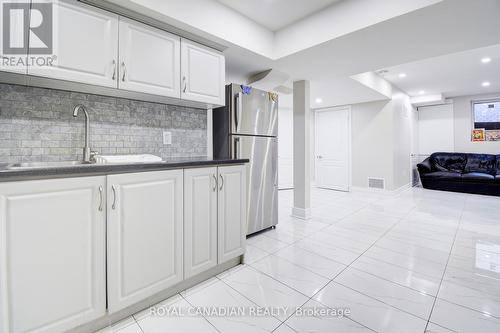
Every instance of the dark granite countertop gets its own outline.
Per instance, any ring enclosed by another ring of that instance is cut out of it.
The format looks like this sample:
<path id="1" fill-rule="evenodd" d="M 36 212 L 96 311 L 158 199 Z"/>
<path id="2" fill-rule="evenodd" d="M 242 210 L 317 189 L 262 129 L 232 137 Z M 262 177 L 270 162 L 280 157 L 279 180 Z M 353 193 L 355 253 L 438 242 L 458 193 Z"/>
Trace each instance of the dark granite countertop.
<path id="1" fill-rule="evenodd" d="M 189 168 L 219 165 L 244 164 L 250 161 L 247 159 L 211 159 L 198 157 L 196 158 L 175 158 L 160 162 L 148 163 L 112 164 L 84 164 L 72 166 L 56 167 L 18 168 L 8 168 L 9 164 L 0 163 L 0 182 L 30 180 L 41 179 L 92 176 L 126 173 L 157 171 L 172 169 Z"/>

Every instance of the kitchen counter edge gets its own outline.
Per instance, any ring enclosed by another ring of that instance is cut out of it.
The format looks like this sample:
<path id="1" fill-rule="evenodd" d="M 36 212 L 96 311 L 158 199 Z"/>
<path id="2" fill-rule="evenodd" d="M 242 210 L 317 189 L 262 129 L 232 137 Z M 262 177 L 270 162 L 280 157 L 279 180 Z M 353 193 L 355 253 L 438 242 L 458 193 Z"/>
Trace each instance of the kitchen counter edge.
<path id="1" fill-rule="evenodd" d="M 173 169 L 179 169 L 192 168 L 221 165 L 244 164 L 249 162 L 249 159 L 180 159 L 161 162 L 149 163 L 111 164 L 99 164 L 83 165 L 63 167 L 56 167 L 21 169 L 7 169 L 8 164 L 0 164 L 0 183 L 3 182 L 63 178 L 94 176 L 155 171 L 159 171 Z"/>

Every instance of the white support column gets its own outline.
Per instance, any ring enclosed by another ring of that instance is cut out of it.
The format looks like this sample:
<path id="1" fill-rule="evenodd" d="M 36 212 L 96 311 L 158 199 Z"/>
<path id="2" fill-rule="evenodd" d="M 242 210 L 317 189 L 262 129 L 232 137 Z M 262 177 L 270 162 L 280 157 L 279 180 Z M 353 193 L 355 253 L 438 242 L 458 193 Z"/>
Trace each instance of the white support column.
<path id="1" fill-rule="evenodd" d="M 302 80 L 293 83 L 293 131 L 294 135 L 293 142 L 293 168 L 294 190 L 294 205 L 292 209 L 292 216 L 302 219 L 307 219 L 311 218 L 310 199 L 311 184 L 310 163 L 310 120 L 311 116 L 310 107 L 310 85 L 309 81 Z"/>

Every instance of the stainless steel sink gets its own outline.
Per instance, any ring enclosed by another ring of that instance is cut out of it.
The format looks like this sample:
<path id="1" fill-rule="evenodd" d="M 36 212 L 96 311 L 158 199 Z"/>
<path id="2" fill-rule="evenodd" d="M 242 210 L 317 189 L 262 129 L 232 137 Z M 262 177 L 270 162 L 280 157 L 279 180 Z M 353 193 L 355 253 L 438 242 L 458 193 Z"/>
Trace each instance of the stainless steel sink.
<path id="1" fill-rule="evenodd" d="M 81 161 L 59 161 L 55 162 L 30 162 L 11 164 L 7 165 L 6 169 L 29 169 L 50 168 L 56 168 L 67 167 L 87 165 L 91 165 L 93 163 L 89 163 Z"/>

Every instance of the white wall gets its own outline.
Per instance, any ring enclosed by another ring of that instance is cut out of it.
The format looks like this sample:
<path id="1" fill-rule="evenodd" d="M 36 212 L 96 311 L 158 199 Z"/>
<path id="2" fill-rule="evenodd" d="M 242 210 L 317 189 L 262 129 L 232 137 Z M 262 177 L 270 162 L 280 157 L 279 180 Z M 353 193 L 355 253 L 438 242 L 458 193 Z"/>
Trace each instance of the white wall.
<path id="1" fill-rule="evenodd" d="M 423 107 L 418 107 L 419 119 L 420 137 L 418 150 L 419 154 L 426 155 L 439 151 L 450 151 L 470 153 L 481 153 L 500 154 L 500 142 L 471 142 L 471 132 L 473 125 L 471 101 L 476 100 L 484 100 L 500 98 L 500 93 L 495 94 L 487 94 L 457 97 L 451 99 L 449 105 L 442 105 Z"/>
<path id="2" fill-rule="evenodd" d="M 352 183 L 354 187 L 368 187 L 368 177 L 385 179 L 386 190 L 396 190 L 407 185 L 410 181 L 410 155 L 416 152 L 416 139 L 417 135 L 416 124 L 416 110 L 410 105 L 408 96 L 401 92 L 396 92 L 391 100 L 371 102 L 352 105 Z"/>
<path id="3" fill-rule="evenodd" d="M 392 188 L 393 168 L 393 132 L 392 101 L 379 101 L 351 105 L 352 164 L 351 169 L 353 187 L 368 187 L 368 177 L 381 178 L 386 179 L 386 187 Z"/>
<path id="4" fill-rule="evenodd" d="M 289 176 L 290 170 L 293 166 L 293 108 L 288 106 L 281 106 L 280 103 L 278 117 L 278 151 L 279 159 L 278 174 L 280 186 L 280 189 L 293 187 L 293 176 L 290 185 Z M 311 140 L 310 155 L 311 181 L 314 181 L 315 177 L 315 111 L 311 109 Z M 292 159 L 290 167 L 288 159 Z"/>
<path id="5" fill-rule="evenodd" d="M 381 178 L 386 179 L 386 190 L 396 190 L 410 183 L 410 155 L 418 152 L 418 142 L 417 113 L 410 103 L 408 96 L 395 88 L 395 92 L 390 100 L 361 103 L 351 105 L 352 163 L 351 167 L 352 187 L 368 187 L 368 177 Z M 279 149 L 286 151 L 290 149 L 289 135 L 293 135 L 292 114 L 292 108 L 286 103 L 281 104 L 281 95 L 280 97 L 279 128 Z M 315 110 L 312 110 L 311 121 L 311 180 L 314 180 L 315 161 L 314 144 L 315 139 L 314 124 Z M 282 101 L 287 101 L 288 97 L 284 97 Z"/>
<path id="6" fill-rule="evenodd" d="M 417 152 L 415 148 L 414 142 L 417 135 L 416 110 L 410 103 L 410 96 L 400 92 L 393 95 L 394 108 L 393 113 L 394 125 L 394 146 L 393 150 L 394 164 L 394 168 L 393 189 L 398 189 L 407 185 L 410 181 L 411 155 Z"/>
<path id="7" fill-rule="evenodd" d="M 455 152 L 454 135 L 454 116 L 453 103 L 437 105 L 418 107 L 418 123 L 419 131 L 423 134 L 419 137 L 418 150 L 419 154 L 424 156 L 432 154 L 434 152 Z"/>
<path id="8" fill-rule="evenodd" d="M 471 100 L 484 100 L 496 98 L 500 98 L 500 92 L 495 94 L 488 94 L 469 96 L 459 97 L 453 98 L 454 110 L 454 133 L 455 151 L 458 152 L 481 153 L 500 154 L 500 142 L 471 142 L 472 118 Z"/>
<path id="9" fill-rule="evenodd" d="M 284 189 L 293 188 L 293 110 L 289 107 L 281 107 L 280 105 L 278 112 L 278 171 L 279 189 Z"/>

